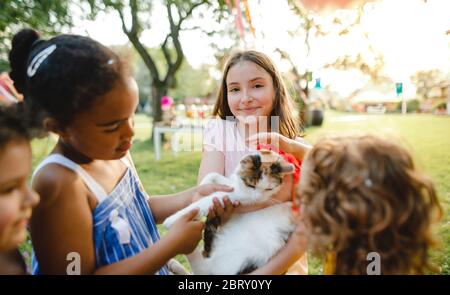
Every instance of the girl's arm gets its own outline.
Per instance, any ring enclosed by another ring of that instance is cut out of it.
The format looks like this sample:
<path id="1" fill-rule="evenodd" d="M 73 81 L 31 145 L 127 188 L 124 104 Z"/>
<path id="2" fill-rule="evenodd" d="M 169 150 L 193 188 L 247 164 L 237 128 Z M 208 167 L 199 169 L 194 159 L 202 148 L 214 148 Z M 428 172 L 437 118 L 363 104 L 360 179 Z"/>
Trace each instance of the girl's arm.
<path id="1" fill-rule="evenodd" d="M 148 199 L 148 203 L 152 211 L 155 220 L 158 224 L 163 222 L 167 217 L 184 208 L 191 204 L 191 203 L 204 196 L 206 196 L 216 191 L 232 191 L 232 188 L 226 186 L 213 184 L 213 185 L 197 186 L 178 193 L 168 195 L 154 196 Z M 128 153 L 127 158 L 131 164 L 137 176 L 138 174 L 133 161 L 130 153 Z M 138 177 L 139 181 L 142 191 L 146 192 L 139 177 Z"/>
<path id="2" fill-rule="evenodd" d="M 207 196 L 217 191 L 231 192 L 233 188 L 227 186 L 216 184 L 205 184 L 185 190 L 185 191 L 169 195 L 157 196 L 150 197 L 148 202 L 152 210 L 152 212 L 157 223 L 161 223 L 168 217 L 178 211 L 186 207 L 197 200 L 205 196 Z"/>
<path id="3" fill-rule="evenodd" d="M 225 163 L 224 165 L 225 160 L 224 155 L 222 152 L 216 151 L 206 151 L 204 150 L 203 152 L 198 175 L 197 183 L 200 183 L 205 176 L 209 173 L 214 172 L 224 175 L 225 173 Z"/>
<path id="4" fill-rule="evenodd" d="M 134 256 L 106 266 L 96 268 L 96 263 L 93 234 L 92 210 L 88 200 L 88 192 L 82 181 L 65 169 L 57 166 L 54 170 L 44 168 L 37 176 L 33 184 L 34 189 L 41 195 L 41 204 L 34 210 L 30 225 L 33 244 L 39 263 L 41 274 L 66 274 L 74 260 L 68 260 L 68 253 L 75 253 L 79 260 L 81 274 L 153 274 L 158 270 L 171 258 L 178 254 L 192 252 L 200 239 L 204 224 L 199 221 L 192 221 L 198 212 L 193 211 L 177 221 L 165 237 L 156 243 Z"/>
<path id="5" fill-rule="evenodd" d="M 299 260 L 304 253 L 298 250 L 296 246 L 288 244 L 286 244 L 267 264 L 248 274 L 255 275 L 280 275 L 285 274 L 290 267 L 298 260 Z"/>
<path id="6" fill-rule="evenodd" d="M 192 203 L 194 201 L 215 191 L 232 191 L 232 188 L 220 185 L 209 185 L 207 186 L 201 186 L 194 188 L 192 188 L 180 193 L 164 196 L 154 196 L 149 199 L 149 203 L 156 219 L 158 223 L 162 222 L 169 216 Z M 216 172 L 224 175 L 224 158 L 223 153 L 216 151 L 203 151 L 198 177 L 198 182 L 199 184 L 205 175 L 211 172 Z M 168 196 L 170 200 L 168 203 Z"/>
<path id="7" fill-rule="evenodd" d="M 307 237 L 306 230 L 304 225 L 301 221 L 297 221 L 297 226 L 296 230 L 292 233 L 287 243 L 275 256 L 271 258 L 267 264 L 257 269 L 249 274 L 256 275 L 280 275 L 286 273 L 290 267 L 306 253 L 307 247 Z"/>
<path id="8" fill-rule="evenodd" d="M 175 222 L 170 231 L 156 243 L 151 245 L 140 253 L 131 257 L 103 267 L 96 269 L 94 274 L 124 274 L 129 275 L 154 274 L 165 264 L 172 258 L 178 254 L 188 254 L 194 251 L 198 243 L 202 237 L 202 232 L 204 227 L 204 223 L 200 221 L 193 221 L 199 210 L 193 210 Z"/>
<path id="9" fill-rule="evenodd" d="M 79 255 L 79 259 L 82 274 L 94 273 L 95 265 L 92 213 L 88 199 L 88 192 L 81 180 L 68 170 L 55 164 L 49 164 L 39 172 L 33 182 L 33 187 L 41 198 L 39 205 L 34 209 L 30 222 L 33 247 L 39 262 L 40 272 L 44 274 L 66 274 L 70 261 L 66 260 L 70 253 Z"/>

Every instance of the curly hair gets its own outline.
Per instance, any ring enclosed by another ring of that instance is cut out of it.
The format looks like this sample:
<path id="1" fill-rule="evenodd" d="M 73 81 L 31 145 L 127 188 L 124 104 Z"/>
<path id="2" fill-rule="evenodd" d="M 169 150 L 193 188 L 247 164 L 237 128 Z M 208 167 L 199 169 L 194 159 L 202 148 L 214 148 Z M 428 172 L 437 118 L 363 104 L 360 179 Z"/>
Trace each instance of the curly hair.
<path id="1" fill-rule="evenodd" d="M 320 140 L 308 154 L 302 168 L 302 179 L 298 192 L 303 204 L 304 218 L 310 239 L 310 246 L 315 253 L 324 256 L 333 253 L 334 261 L 333 274 L 366 274 L 368 265 L 367 254 L 376 251 L 380 256 L 381 274 L 421 274 L 434 268 L 428 258 L 428 250 L 436 244 L 432 234 L 432 225 L 442 217 L 442 211 L 432 181 L 416 169 L 412 158 L 408 151 L 399 144 L 371 135 L 353 135 L 351 136 L 331 137 Z"/>
<path id="2" fill-rule="evenodd" d="M 130 70 L 127 64 L 116 54 L 110 49 L 90 38 L 76 35 L 63 34 L 49 39 L 42 39 L 39 33 L 32 29 L 22 29 L 13 38 L 9 58 L 11 69 L 10 76 L 17 90 L 24 95 L 25 102 L 31 104 L 34 115 L 38 115 L 43 118 L 44 114 L 55 119 L 64 126 L 70 125 L 76 115 L 87 110 L 106 94 L 113 89 L 118 82 L 122 82 L 123 77 L 130 74 Z M 56 46 L 56 50 L 42 61 L 35 75 L 30 78 L 27 74 L 27 69 L 33 59 L 50 46 Z"/>
<path id="3" fill-rule="evenodd" d="M 26 107 L 24 103 L 18 103 L 7 106 L 0 105 L 0 151 L 10 142 L 16 140 L 21 140 L 28 141 L 36 137 L 41 137 L 46 135 L 40 126 L 38 122 L 32 120 L 29 115 L 30 109 Z"/>

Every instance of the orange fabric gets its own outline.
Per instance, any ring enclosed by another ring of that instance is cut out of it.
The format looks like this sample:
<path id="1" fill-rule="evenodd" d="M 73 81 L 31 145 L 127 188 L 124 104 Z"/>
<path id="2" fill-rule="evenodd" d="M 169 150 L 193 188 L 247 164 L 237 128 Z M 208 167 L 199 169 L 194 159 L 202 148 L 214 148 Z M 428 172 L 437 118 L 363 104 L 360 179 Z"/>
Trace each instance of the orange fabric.
<path id="1" fill-rule="evenodd" d="M 307 254 L 305 253 L 302 257 L 295 262 L 288 270 L 286 273 L 286 275 L 308 275 L 308 265 Z"/>
<path id="2" fill-rule="evenodd" d="M 251 18 L 249 5 L 247 0 L 246 0 L 241 1 L 244 3 L 245 9 L 245 13 L 247 20 L 248 21 L 250 30 L 253 36 L 255 37 L 255 30 L 252 24 L 252 20 Z"/>

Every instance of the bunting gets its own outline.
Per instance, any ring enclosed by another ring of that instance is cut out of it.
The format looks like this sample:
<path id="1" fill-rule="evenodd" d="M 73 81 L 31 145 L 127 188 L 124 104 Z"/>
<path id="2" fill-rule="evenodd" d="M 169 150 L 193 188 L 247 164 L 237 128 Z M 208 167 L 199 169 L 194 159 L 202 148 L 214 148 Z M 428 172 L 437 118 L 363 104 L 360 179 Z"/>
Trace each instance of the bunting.
<path id="1" fill-rule="evenodd" d="M 250 31 L 252 34 L 254 38 L 255 36 L 255 29 L 252 23 L 252 20 L 250 12 L 250 8 L 248 2 L 248 0 L 235 0 L 232 4 L 231 0 L 225 0 L 225 2 L 232 14 L 234 14 L 236 27 L 241 39 L 245 41 L 245 30 L 243 21 L 242 16 L 241 1 L 244 6 L 244 9 L 246 20 L 248 23 Z"/>

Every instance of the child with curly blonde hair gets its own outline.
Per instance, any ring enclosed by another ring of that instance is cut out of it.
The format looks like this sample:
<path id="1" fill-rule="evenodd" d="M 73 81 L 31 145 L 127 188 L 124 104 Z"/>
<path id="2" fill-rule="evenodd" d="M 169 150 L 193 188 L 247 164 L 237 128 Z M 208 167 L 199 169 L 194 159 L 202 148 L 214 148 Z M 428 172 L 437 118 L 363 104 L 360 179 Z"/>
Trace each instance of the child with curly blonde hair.
<path id="1" fill-rule="evenodd" d="M 399 144 L 370 135 L 353 135 L 321 139 L 307 155 L 302 167 L 302 175 L 298 192 L 302 201 L 302 219 L 304 223 L 303 232 L 308 240 L 308 245 L 315 253 L 328 257 L 324 272 L 328 274 L 366 274 L 370 260 L 367 255 L 371 252 L 379 254 L 381 274 L 421 274 L 433 268 L 429 260 L 428 250 L 435 244 L 431 228 L 443 215 L 432 181 L 416 169 L 410 153 Z"/>

